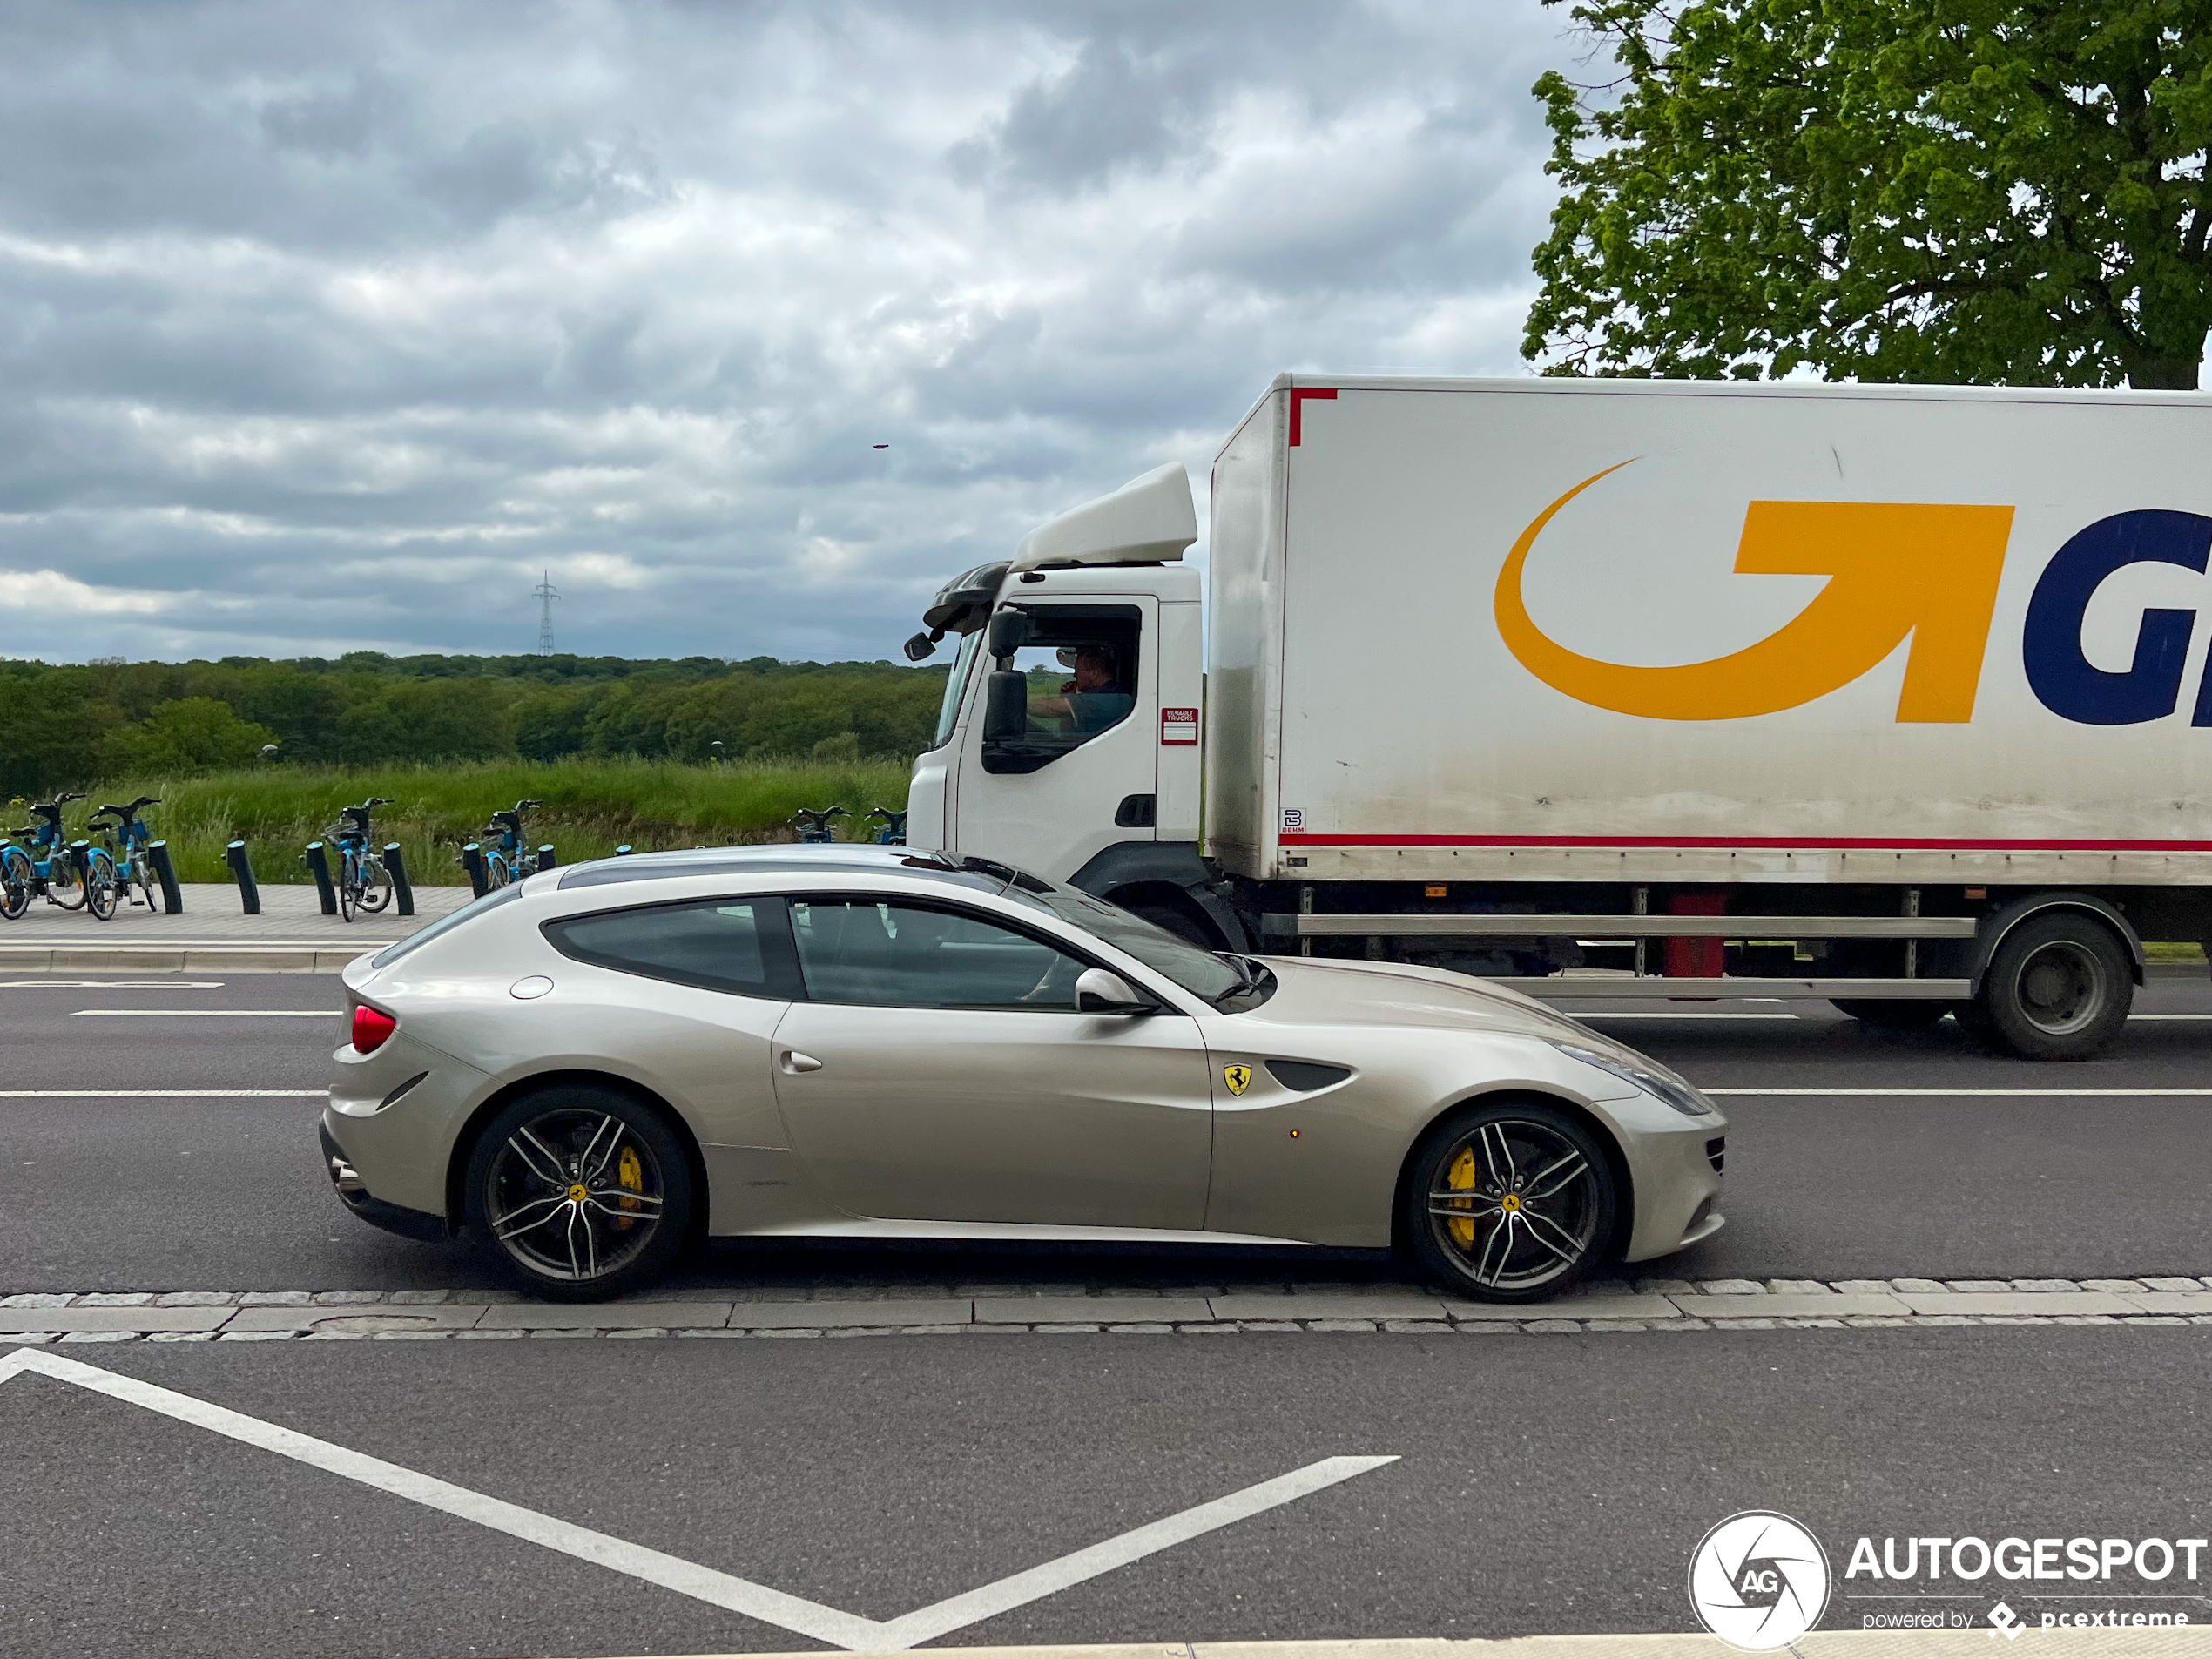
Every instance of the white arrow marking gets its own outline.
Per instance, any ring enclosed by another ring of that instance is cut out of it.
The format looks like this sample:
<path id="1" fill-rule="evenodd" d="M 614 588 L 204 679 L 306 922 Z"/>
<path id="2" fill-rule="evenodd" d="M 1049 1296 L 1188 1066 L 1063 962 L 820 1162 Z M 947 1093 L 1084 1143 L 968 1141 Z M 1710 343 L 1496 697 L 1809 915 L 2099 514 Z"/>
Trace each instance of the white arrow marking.
<path id="1" fill-rule="evenodd" d="M 1180 1543 L 1397 1460 L 1394 1456 L 1329 1458 L 887 1622 L 867 1619 L 541 1514 L 164 1387 L 39 1350 L 17 1349 L 0 1358 L 0 1384 L 26 1371 L 87 1388 L 477 1524 L 849 1651 L 905 1649 L 1061 1591 Z"/>

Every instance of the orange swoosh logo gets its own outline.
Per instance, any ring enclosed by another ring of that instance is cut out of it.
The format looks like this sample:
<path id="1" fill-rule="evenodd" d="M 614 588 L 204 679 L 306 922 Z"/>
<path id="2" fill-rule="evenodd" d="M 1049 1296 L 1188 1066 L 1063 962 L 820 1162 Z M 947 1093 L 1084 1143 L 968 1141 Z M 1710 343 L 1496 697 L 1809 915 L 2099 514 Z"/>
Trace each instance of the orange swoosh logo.
<path id="1" fill-rule="evenodd" d="M 1532 548 L 1553 516 L 1583 490 L 1630 462 L 1624 462 L 1575 485 L 1543 510 L 1517 538 L 1498 578 L 1493 606 L 1502 640 L 1523 666 L 1553 689 L 1591 705 L 1646 718 L 1683 720 L 1742 718 L 1799 706 L 1849 684 L 1888 658 L 1909 636 L 1912 646 L 1895 718 L 1900 722 L 1966 722 L 1973 716 L 1986 644 L 2014 510 L 2010 506 L 1757 501 L 1749 503 L 1734 570 L 1739 574 L 1827 575 L 1831 581 L 1796 617 L 1766 638 L 1728 656 L 1677 666 L 1628 666 L 1581 655 L 1548 638 L 1527 614 L 1522 593 L 1523 572 Z"/>

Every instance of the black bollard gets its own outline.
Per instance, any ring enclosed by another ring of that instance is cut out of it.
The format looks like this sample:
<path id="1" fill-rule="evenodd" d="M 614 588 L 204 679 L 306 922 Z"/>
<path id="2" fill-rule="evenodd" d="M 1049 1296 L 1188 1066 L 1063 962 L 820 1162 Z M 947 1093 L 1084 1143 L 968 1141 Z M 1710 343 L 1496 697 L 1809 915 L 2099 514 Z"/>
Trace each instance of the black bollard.
<path id="1" fill-rule="evenodd" d="M 396 914 L 412 917 L 415 913 L 415 899 L 401 844 L 394 842 L 386 844 L 383 849 L 383 862 L 391 880 L 396 900 Z"/>
<path id="2" fill-rule="evenodd" d="M 252 868 L 246 842 L 240 840 L 228 842 L 226 857 L 238 885 L 244 915 L 259 915 L 261 912 L 257 883 Z"/>
<path id="3" fill-rule="evenodd" d="M 555 847 L 550 844 L 543 844 L 538 849 L 538 858 L 537 867 L 541 870 L 556 867 L 557 860 Z"/>
<path id="4" fill-rule="evenodd" d="M 463 846 L 461 855 L 461 860 L 475 897 L 481 899 L 489 891 L 489 880 L 483 854 L 480 844 L 471 843 Z"/>
<path id="5" fill-rule="evenodd" d="M 321 913 L 326 915 L 337 915 L 339 909 L 336 893 L 328 864 L 325 843 L 319 840 L 307 844 L 305 860 L 317 887 Z"/>
<path id="6" fill-rule="evenodd" d="M 147 846 L 147 860 L 161 889 L 165 914 L 179 914 L 184 908 L 180 887 L 175 874 L 172 860 L 165 840 L 154 840 Z"/>

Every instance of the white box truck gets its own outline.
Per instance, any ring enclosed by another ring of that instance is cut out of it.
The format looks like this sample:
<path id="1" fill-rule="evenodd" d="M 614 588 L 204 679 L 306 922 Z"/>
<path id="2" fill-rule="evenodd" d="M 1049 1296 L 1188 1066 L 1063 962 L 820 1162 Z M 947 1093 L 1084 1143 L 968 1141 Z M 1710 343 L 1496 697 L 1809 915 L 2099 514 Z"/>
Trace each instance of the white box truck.
<path id="1" fill-rule="evenodd" d="M 1829 999 L 1870 1022 L 1912 1027 L 1955 1013 L 1990 1041 L 2036 1058 L 2090 1054 L 2119 1031 L 2144 969 L 2141 941 L 2212 938 L 2212 627 L 2198 627 L 2212 543 L 2212 399 L 2188 395 L 1629 381 L 1325 379 L 1281 376 L 1217 458 L 1206 587 L 1181 557 L 1197 533 L 1187 477 L 1171 466 L 1039 528 L 1008 560 L 965 573 L 938 595 L 907 654 L 959 637 L 934 746 L 915 763 L 908 838 L 1076 884 L 1218 948 L 1403 960 L 1501 978 L 1541 997 L 1753 995 Z"/>

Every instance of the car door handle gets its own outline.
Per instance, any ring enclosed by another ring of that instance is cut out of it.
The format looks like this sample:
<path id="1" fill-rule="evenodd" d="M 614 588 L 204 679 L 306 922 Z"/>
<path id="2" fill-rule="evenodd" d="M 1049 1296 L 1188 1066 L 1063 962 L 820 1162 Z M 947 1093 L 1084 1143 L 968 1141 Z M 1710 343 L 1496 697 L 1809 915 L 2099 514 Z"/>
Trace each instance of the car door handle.
<path id="1" fill-rule="evenodd" d="M 790 1076 L 819 1071 L 823 1068 L 819 1060 L 796 1050 L 786 1049 L 781 1057 L 782 1069 Z"/>

